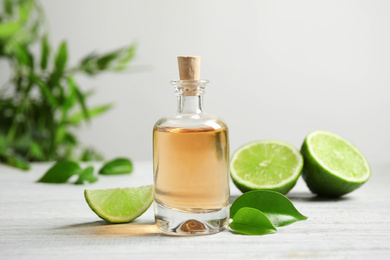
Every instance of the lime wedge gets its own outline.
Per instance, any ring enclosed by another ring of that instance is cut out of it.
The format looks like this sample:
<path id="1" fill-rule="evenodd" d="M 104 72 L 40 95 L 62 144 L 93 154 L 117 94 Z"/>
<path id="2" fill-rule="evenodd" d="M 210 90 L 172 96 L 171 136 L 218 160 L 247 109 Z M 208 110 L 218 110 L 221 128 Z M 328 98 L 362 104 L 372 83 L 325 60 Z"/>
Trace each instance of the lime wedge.
<path id="1" fill-rule="evenodd" d="M 338 135 L 327 131 L 317 130 L 308 134 L 302 146 L 301 151 L 304 158 L 304 166 L 302 175 L 307 185 L 312 192 L 319 195 L 330 196 L 340 196 L 349 193 L 363 185 L 370 178 L 371 171 L 367 161 L 360 151 L 352 144 Z"/>
<path id="2" fill-rule="evenodd" d="M 294 186 L 302 170 L 303 160 L 299 150 L 287 143 L 281 141 L 269 140 L 265 141 L 256 141 L 246 144 L 241 147 L 233 154 L 230 165 L 231 176 L 235 185 L 243 192 L 254 190 L 267 190 L 276 191 L 286 195 Z"/>
<path id="3" fill-rule="evenodd" d="M 132 221 L 144 213 L 150 206 L 154 199 L 153 190 L 153 185 L 147 185 L 149 186 L 144 186 L 132 188 L 119 188 L 95 190 L 85 190 L 84 195 L 87 202 L 91 209 L 101 218 L 112 223 L 123 223 Z"/>

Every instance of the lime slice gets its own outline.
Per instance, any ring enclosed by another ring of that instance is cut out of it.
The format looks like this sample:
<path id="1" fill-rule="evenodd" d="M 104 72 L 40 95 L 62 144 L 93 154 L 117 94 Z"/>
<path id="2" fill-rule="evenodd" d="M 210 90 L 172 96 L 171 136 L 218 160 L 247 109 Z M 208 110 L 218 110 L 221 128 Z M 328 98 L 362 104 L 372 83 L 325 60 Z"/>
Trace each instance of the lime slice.
<path id="1" fill-rule="evenodd" d="M 269 140 L 265 141 L 256 141 L 246 144 L 238 149 L 233 155 L 230 164 L 231 176 L 235 185 L 243 192 L 254 190 L 267 190 L 276 191 L 286 195 L 294 186 L 302 170 L 303 160 L 299 150 L 287 143 L 281 141 Z"/>
<path id="2" fill-rule="evenodd" d="M 308 134 L 302 146 L 301 151 L 304 158 L 304 166 L 302 175 L 307 185 L 312 192 L 319 195 L 330 196 L 341 196 L 350 192 L 358 188 L 368 180 L 371 174 L 371 171 L 367 161 L 358 149 L 352 144 L 338 135 L 327 131 L 317 130 Z"/>
<path id="3" fill-rule="evenodd" d="M 144 213 L 150 206 L 154 199 L 153 190 L 153 185 L 150 185 L 133 188 L 119 188 L 95 190 L 85 190 L 84 195 L 87 202 L 91 209 L 101 218 L 112 223 L 123 223 L 132 221 Z"/>

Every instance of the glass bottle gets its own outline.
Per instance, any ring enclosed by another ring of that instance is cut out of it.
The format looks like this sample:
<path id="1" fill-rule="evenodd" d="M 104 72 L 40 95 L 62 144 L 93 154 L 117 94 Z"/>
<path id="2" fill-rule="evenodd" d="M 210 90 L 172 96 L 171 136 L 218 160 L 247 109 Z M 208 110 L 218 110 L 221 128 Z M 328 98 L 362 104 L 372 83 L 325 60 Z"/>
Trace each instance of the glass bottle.
<path id="1" fill-rule="evenodd" d="M 199 70 L 199 57 L 187 56 L 179 56 L 180 80 L 171 82 L 176 91 L 178 107 L 176 115 L 161 118 L 155 125 L 153 131 L 153 149 L 155 196 L 155 217 L 157 226 L 164 232 L 182 235 L 197 235 L 215 233 L 220 231 L 228 225 L 229 213 L 229 151 L 228 130 L 226 124 L 219 118 L 203 112 L 203 93 L 208 80 L 200 80 L 192 73 Z M 197 64 L 181 66 L 180 61 L 187 61 L 196 60 Z M 187 68 L 191 75 L 187 76 L 182 75 Z"/>

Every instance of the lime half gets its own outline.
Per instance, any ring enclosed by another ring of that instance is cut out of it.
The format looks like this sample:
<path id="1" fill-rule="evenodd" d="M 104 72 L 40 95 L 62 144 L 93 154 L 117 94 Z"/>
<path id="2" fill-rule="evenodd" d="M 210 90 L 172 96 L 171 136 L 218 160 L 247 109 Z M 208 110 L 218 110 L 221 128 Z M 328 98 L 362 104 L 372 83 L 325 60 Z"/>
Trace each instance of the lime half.
<path id="1" fill-rule="evenodd" d="M 150 206 L 154 199 L 153 190 L 153 185 L 147 185 L 149 186 L 144 186 L 132 188 L 117 188 L 111 189 L 89 190 L 84 190 L 84 195 L 87 202 L 91 209 L 101 218 L 112 223 L 123 223 L 132 221 L 144 213 Z"/>
<path id="2" fill-rule="evenodd" d="M 338 135 L 327 131 L 317 130 L 308 134 L 302 146 L 301 151 L 304 158 L 304 167 L 302 175 L 307 185 L 312 192 L 319 195 L 330 196 L 341 196 L 350 192 L 358 188 L 368 180 L 371 174 L 371 171 L 367 161 L 360 151 L 352 144 Z"/>
<path id="3" fill-rule="evenodd" d="M 275 191 L 286 194 L 294 187 L 303 167 L 303 160 L 299 151 L 293 146 L 285 142 L 272 140 L 265 141 L 257 141 L 251 142 L 242 146 L 233 154 L 230 165 L 231 176 L 235 185 L 243 192 L 254 190 L 268 190 Z"/>

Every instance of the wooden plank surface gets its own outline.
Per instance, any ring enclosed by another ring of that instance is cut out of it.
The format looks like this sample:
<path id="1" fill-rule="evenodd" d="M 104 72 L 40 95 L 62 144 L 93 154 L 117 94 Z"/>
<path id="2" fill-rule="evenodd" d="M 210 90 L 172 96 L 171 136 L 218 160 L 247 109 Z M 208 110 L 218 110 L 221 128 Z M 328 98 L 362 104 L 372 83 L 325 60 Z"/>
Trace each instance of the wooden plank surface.
<path id="1" fill-rule="evenodd" d="M 152 183 L 152 162 L 135 162 L 135 172 L 127 176 L 100 176 L 99 182 L 93 185 L 79 186 L 69 184 L 57 185 L 34 183 L 51 164 L 34 164 L 31 171 L 24 172 L 0 165 L 0 259 L 140 259 L 144 258 L 157 259 L 390 259 L 390 165 L 373 166 L 373 176 L 364 186 L 344 198 L 338 199 L 320 199 L 311 194 L 301 179 L 288 196 L 302 213 L 310 218 L 306 221 L 302 221 L 279 229 L 276 234 L 261 236 L 252 236 L 236 235 L 226 231 L 214 235 L 195 237 L 176 237 L 164 235 L 158 231 L 154 224 L 153 207 L 137 220 L 129 224 L 108 224 L 101 220 L 90 210 L 83 197 L 83 189 L 92 189 L 145 185 Z M 231 189 L 232 199 L 236 198 L 240 193 L 232 184 Z"/>

